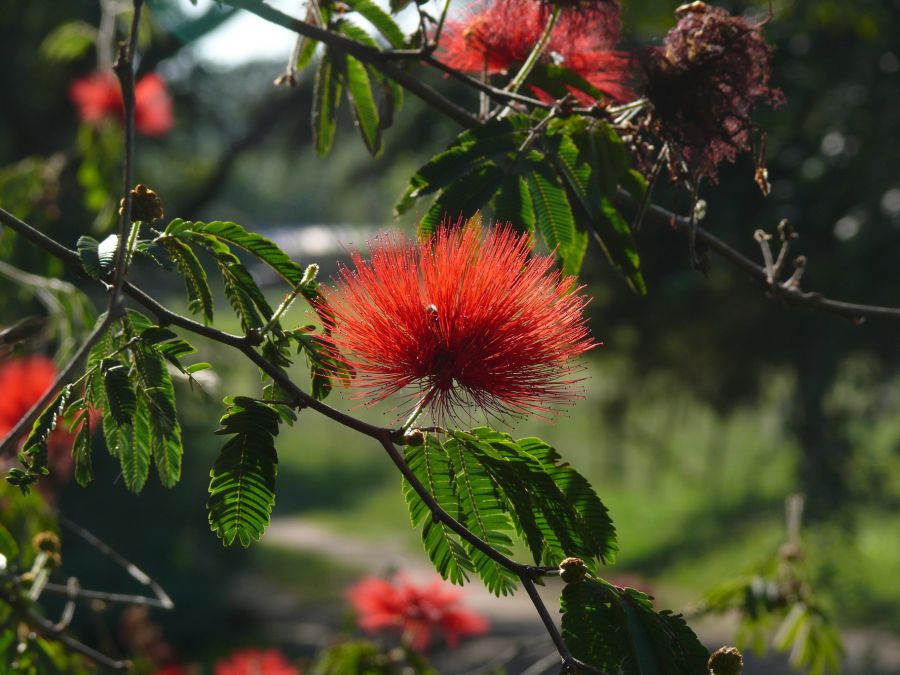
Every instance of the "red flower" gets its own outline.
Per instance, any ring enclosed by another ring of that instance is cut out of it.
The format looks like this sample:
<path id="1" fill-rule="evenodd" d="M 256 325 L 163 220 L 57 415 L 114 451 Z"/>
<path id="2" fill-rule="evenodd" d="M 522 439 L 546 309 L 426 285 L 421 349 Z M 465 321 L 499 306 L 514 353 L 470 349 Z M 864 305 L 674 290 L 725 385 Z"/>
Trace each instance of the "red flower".
<path id="1" fill-rule="evenodd" d="M 348 597 L 357 614 L 360 627 L 370 632 L 385 630 L 400 630 L 404 637 L 415 649 L 423 651 L 431 644 L 433 631 L 441 632 L 450 647 L 456 647 L 462 637 L 480 635 L 487 631 L 488 625 L 484 618 L 472 612 L 458 608 L 461 592 L 439 578 L 428 584 L 419 586 L 403 579 L 396 579 L 395 583 L 369 576 L 348 590 Z"/>
<path id="2" fill-rule="evenodd" d="M 11 359 L 0 365 L 0 434 L 1 439 L 12 430 L 16 424 L 44 394 L 53 385 L 57 372 L 55 364 L 47 357 L 40 355 Z M 66 431 L 62 425 L 58 425 L 50 437 L 49 444 L 50 455 L 59 455 L 67 452 L 71 446 L 73 435 Z"/>
<path id="3" fill-rule="evenodd" d="M 96 124 L 110 117 L 122 119 L 124 114 L 124 105 L 118 81 L 112 73 L 97 72 L 74 81 L 70 87 L 70 97 L 77 107 L 79 116 L 82 121 Z M 135 126 L 137 131 L 147 136 L 157 136 L 167 133 L 174 124 L 171 99 L 161 78 L 156 73 L 150 73 L 139 80 L 135 87 Z"/>
<path id="4" fill-rule="evenodd" d="M 540 4 L 529 0 L 491 0 L 469 6 L 463 17 L 447 22 L 440 41 L 442 52 L 438 55 L 446 64 L 463 71 L 479 75 L 485 68 L 488 74 L 503 74 L 523 63 L 541 36 L 547 21 L 547 11 Z M 556 62 L 575 72 L 613 99 L 620 101 L 633 99 L 634 95 L 629 86 L 631 60 L 628 55 L 612 50 L 619 36 L 620 27 L 619 10 L 617 3 L 601 3 L 587 12 L 565 11 L 559 19 L 543 56 L 544 62 Z M 573 92 L 583 103 L 590 103 L 584 93 Z"/>
<path id="5" fill-rule="evenodd" d="M 549 411 L 578 397 L 570 391 L 572 360 L 593 346 L 582 313 L 588 300 L 575 292 L 575 279 L 559 276 L 550 257 L 529 257 L 529 236 L 517 234 L 508 226 L 483 232 L 474 218 L 467 226 L 444 227 L 421 244 L 388 236 L 371 244 L 371 260 L 366 262 L 356 250 L 352 255 L 354 269 L 340 268 L 340 280 L 324 294 L 334 314 L 329 320 L 332 345 L 356 372 L 355 384 L 374 402 L 411 387 L 409 398 L 419 398 L 437 420 L 453 419 L 452 407 L 474 405 L 491 414 Z"/>
<path id="6" fill-rule="evenodd" d="M 233 653 L 228 657 L 216 663 L 214 667 L 214 675 L 300 675 L 300 670 L 289 662 L 281 652 L 276 649 L 269 649 L 265 650 L 253 648 L 248 648 Z"/>

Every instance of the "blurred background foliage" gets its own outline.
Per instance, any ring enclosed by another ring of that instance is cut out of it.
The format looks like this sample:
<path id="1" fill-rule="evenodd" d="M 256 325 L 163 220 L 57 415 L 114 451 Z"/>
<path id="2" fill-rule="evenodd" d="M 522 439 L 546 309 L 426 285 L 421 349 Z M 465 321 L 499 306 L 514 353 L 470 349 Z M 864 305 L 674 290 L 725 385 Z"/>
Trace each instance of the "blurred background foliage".
<path id="1" fill-rule="evenodd" d="M 781 307 L 739 273 L 715 260 L 707 278 L 690 269 L 687 243 L 675 233 L 645 226 L 637 236 L 650 294 L 638 298 L 595 249 L 584 265 L 594 335 L 604 343 L 588 359 L 583 401 L 564 418 L 516 427 L 516 435 L 540 434 L 589 477 L 609 507 L 620 533 L 621 557 L 609 574 L 641 579 L 667 606 L 690 607 L 714 583 L 754 569 L 777 552 L 784 536 L 783 499 L 798 490 L 808 497 L 803 538 L 811 579 L 841 628 L 858 630 L 896 653 L 900 619 L 900 379 L 896 324 L 872 321 L 857 326 L 836 317 Z M 809 258 L 803 286 L 843 300 L 900 306 L 900 48 L 900 0 L 777 0 L 767 34 L 776 47 L 774 81 L 787 95 L 788 105 L 764 115 L 772 196 L 763 199 L 753 181 L 750 157 L 722 171 L 719 186 L 703 186 L 709 229 L 751 257 L 759 256 L 752 232 L 788 218 L 801 235 L 794 250 Z M 188 1 L 150 1 L 152 31 L 138 69 L 162 73 L 175 100 L 176 128 L 163 138 L 137 140 L 137 177 L 161 194 L 168 217 L 232 220 L 277 237 L 286 248 L 312 225 L 327 225 L 360 247 L 374 230 L 395 225 L 391 208 L 413 171 L 459 131 L 410 95 L 385 138 L 385 153 L 373 160 L 344 116 L 331 157 L 321 161 L 310 146 L 311 71 L 301 72 L 295 89 L 272 86 L 285 63 L 251 62 L 225 69 L 198 57 L 193 43 L 231 18 L 232 12 L 213 6 L 205 14 L 184 13 Z M 163 584 L 179 605 L 176 612 L 155 616 L 177 649 L 188 655 L 217 652 L 234 643 L 273 638 L 265 621 L 249 624 L 250 614 L 268 611 L 258 589 L 273 585 L 340 626 L 342 588 L 361 570 L 323 545 L 316 553 L 291 551 L 289 537 L 271 537 L 253 551 L 223 550 L 208 530 L 204 506 L 209 467 L 220 442 L 212 433 L 225 394 L 253 394 L 258 374 L 221 348 L 197 341 L 201 359 L 217 365 L 205 393 L 183 386 L 178 391 L 186 450 L 183 480 L 171 491 L 151 483 L 139 498 L 126 492 L 109 458 L 97 453 L 98 479 L 85 490 L 69 484 L 58 494 L 58 508 L 123 551 Z M 0 12 L 0 204 L 71 247 L 81 233 L 106 234 L 114 212 L 86 203 L 83 174 L 100 145 L 79 141 L 78 123 L 67 93 L 69 82 L 96 67 L 93 49 L 63 60 L 45 38 L 64 22 L 99 23 L 98 3 L 86 0 L 59 3 L 5 0 Z M 416 560 L 419 544 L 408 526 L 398 478 L 378 449 L 329 421 L 306 414 L 278 440 L 281 468 L 275 518 L 314 524 L 323 531 Z M 671 24 L 675 0 L 625 1 L 625 43 L 631 47 L 659 39 Z M 24 271 L 78 281 L 39 251 L 0 229 L 0 257 Z M 0 324 L 48 311 L 38 289 L 0 277 Z M 65 551 L 65 566 L 88 587 L 115 585 L 115 575 L 98 563 L 94 550 L 76 542 Z M 147 267 L 136 272 L 144 286 L 176 307 L 183 307 L 182 290 L 175 276 Z M 326 277 L 343 250 L 304 248 L 302 237 L 294 251 L 300 263 L 320 262 Z M 656 201 L 684 212 L 690 198 L 662 185 Z M 464 104 L 470 95 L 434 74 L 422 75 Z M 118 639 L 100 622 L 85 620 L 81 629 L 111 643 Z M 93 179 L 110 192 L 118 191 L 118 169 Z M 729 2 L 732 11 L 765 12 L 764 3 Z M 73 324 L 91 321 L 81 302 L 71 301 Z M 878 664 L 856 655 L 857 672 L 878 673 Z M 67 349 L 55 332 L 41 350 Z M 363 415 L 391 417 L 390 411 L 355 410 Z M 414 217 L 396 225 L 412 230 Z"/>

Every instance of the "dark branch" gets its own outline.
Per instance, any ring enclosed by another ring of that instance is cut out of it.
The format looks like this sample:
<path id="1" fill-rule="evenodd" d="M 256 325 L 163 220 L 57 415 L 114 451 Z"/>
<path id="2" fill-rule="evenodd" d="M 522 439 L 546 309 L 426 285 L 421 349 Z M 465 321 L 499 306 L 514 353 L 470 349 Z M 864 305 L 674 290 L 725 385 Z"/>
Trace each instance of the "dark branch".
<path id="1" fill-rule="evenodd" d="M 828 298 L 819 293 L 802 290 L 796 283 L 769 283 L 766 267 L 753 261 L 702 227 L 696 225 L 695 230 L 696 239 L 704 244 L 729 264 L 745 273 L 774 296 L 792 306 L 805 307 L 839 315 L 855 321 L 868 318 L 874 318 L 900 321 L 900 308 L 846 302 Z M 690 219 L 676 214 L 656 205 L 648 205 L 645 218 L 655 221 L 658 225 L 667 225 L 686 235 L 690 232 Z M 634 200 L 625 193 L 620 193 L 617 198 L 619 202 L 631 207 L 635 206 Z"/>

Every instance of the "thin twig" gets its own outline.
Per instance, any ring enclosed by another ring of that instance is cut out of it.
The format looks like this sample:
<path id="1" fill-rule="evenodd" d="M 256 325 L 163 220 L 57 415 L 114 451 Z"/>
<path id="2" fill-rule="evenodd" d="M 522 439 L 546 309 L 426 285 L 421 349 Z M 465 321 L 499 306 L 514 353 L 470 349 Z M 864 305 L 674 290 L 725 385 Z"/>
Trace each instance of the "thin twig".
<path id="1" fill-rule="evenodd" d="M 138 36 L 140 16 L 144 0 L 133 0 L 133 13 L 129 37 L 127 43 L 120 45 L 118 57 L 113 68 L 119 80 L 124 106 L 124 128 L 123 195 L 118 228 L 118 237 L 114 260 L 114 269 L 108 307 L 110 311 L 118 303 L 127 271 L 128 245 L 125 238 L 130 229 L 138 226 L 131 223 L 134 151 L 135 123 L 134 58 Z"/>
<path id="2" fill-rule="evenodd" d="M 133 578 L 142 585 L 151 589 L 156 597 L 158 606 L 165 609 L 174 609 L 174 604 L 169 596 L 155 580 L 138 567 L 93 534 L 81 526 L 73 522 L 57 511 L 57 516 L 61 525 L 67 528 L 79 536 L 107 557 L 120 566 Z M 151 604 L 144 601 L 142 604 Z"/>
<path id="3" fill-rule="evenodd" d="M 46 638 L 58 641 L 73 651 L 82 655 L 107 668 L 117 671 L 128 671 L 131 665 L 129 661 L 113 659 L 68 635 L 51 622 L 39 614 L 17 594 L 10 593 L 3 598 L 9 605 L 20 619 L 26 622 L 33 630 Z"/>

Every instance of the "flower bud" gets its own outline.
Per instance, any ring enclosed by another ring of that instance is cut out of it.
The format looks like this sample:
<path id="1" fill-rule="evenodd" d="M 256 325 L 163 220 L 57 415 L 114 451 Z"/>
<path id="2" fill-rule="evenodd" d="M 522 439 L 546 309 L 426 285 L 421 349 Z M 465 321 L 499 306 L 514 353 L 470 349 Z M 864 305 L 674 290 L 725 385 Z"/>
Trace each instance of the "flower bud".
<path id="1" fill-rule="evenodd" d="M 708 670 L 711 675 L 740 675 L 743 668 L 743 662 L 741 653 L 735 647 L 721 647 L 712 654 L 708 661 Z"/>
<path id="2" fill-rule="evenodd" d="M 425 433 L 419 429 L 409 429 L 404 435 L 404 444 L 409 446 L 416 447 L 423 445 L 425 438 Z"/>
<path id="3" fill-rule="evenodd" d="M 559 564 L 560 576 L 566 584 L 577 583 L 583 580 L 587 573 L 587 569 L 585 563 L 580 559 L 576 557 L 567 557 Z"/>
<path id="4" fill-rule="evenodd" d="M 159 196 L 150 188 L 143 184 L 138 184 L 130 191 L 131 199 L 131 215 L 130 217 L 132 222 L 151 222 L 164 216 L 164 212 L 162 206 Z M 120 202 L 120 206 L 119 213 L 124 215 L 125 205 L 124 197 Z"/>
<path id="5" fill-rule="evenodd" d="M 60 550 L 60 541 L 57 535 L 50 531 L 43 531 L 36 534 L 33 539 L 33 546 L 37 551 L 51 553 L 58 553 Z"/>

